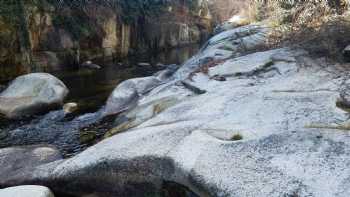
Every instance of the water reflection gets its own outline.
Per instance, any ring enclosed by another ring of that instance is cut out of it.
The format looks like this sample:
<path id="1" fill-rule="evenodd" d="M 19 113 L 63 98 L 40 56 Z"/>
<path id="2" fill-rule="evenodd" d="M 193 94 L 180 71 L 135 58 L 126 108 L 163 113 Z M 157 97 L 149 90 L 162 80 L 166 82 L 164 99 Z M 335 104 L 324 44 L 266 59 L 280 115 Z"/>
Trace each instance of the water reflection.
<path id="1" fill-rule="evenodd" d="M 65 102 L 77 102 L 80 109 L 79 113 L 72 117 L 65 117 L 62 110 L 53 111 L 45 115 L 35 117 L 31 119 L 18 121 L 11 121 L 0 118 L 0 148 L 19 145 L 26 145 L 41 144 L 45 143 L 55 145 L 61 152 L 64 156 L 69 157 L 80 152 L 89 146 L 99 141 L 106 132 L 113 127 L 114 117 L 109 117 L 106 119 L 99 119 L 99 114 L 98 110 L 103 104 L 117 84 L 126 79 L 151 75 L 161 68 L 155 65 L 160 63 L 165 64 L 180 64 L 197 52 L 199 46 L 190 46 L 177 49 L 165 53 L 161 53 L 155 56 L 150 54 L 129 58 L 121 62 L 98 62 L 103 68 L 99 70 L 79 69 L 70 69 L 68 68 L 57 71 L 51 73 L 60 79 L 66 84 L 70 91 L 68 98 Z M 146 62 L 151 65 L 138 66 L 139 62 Z M 85 134 L 94 134 L 88 136 Z"/>
<path id="2" fill-rule="evenodd" d="M 131 78 L 149 76 L 161 69 L 160 65 L 177 64 L 181 64 L 188 59 L 198 51 L 199 47 L 198 45 L 191 45 L 189 46 L 175 49 L 161 53 L 153 54 L 145 54 L 128 58 L 121 61 L 115 61 L 103 62 L 99 61 L 95 62 L 102 66 L 102 69 L 98 70 L 82 69 L 64 69 L 51 73 L 60 79 L 66 84 L 70 91 L 70 92 L 67 102 L 77 102 L 84 109 L 80 109 L 84 112 L 89 112 L 96 111 L 105 101 L 108 96 L 116 86 L 120 82 Z M 149 66 L 146 65 L 140 66 L 139 63 L 148 63 Z"/>

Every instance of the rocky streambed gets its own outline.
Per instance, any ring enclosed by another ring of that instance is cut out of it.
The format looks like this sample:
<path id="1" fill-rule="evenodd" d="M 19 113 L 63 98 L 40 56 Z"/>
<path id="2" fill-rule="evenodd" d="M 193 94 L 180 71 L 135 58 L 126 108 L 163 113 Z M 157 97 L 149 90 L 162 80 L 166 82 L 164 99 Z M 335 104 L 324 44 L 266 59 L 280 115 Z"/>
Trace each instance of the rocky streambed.
<path id="1" fill-rule="evenodd" d="M 48 113 L 40 115 L 36 115 L 15 120 L 8 120 L 0 117 L 0 147 L 4 148 L 6 147 L 26 145 L 49 144 L 56 146 L 64 157 L 70 157 L 80 152 L 101 140 L 107 131 L 115 127 L 114 120 L 116 116 L 100 117 L 100 108 L 102 108 L 111 92 L 112 92 L 116 85 L 127 79 L 135 77 L 142 77 L 153 74 L 165 68 L 167 64 L 180 64 L 186 60 L 198 50 L 198 45 L 190 45 L 185 47 L 175 49 L 161 53 L 156 56 L 149 54 L 144 54 L 137 57 L 131 57 L 119 62 L 98 62 L 103 65 L 101 69 L 95 69 L 83 68 L 79 69 L 65 68 L 51 73 L 63 82 L 67 88 L 66 93 L 70 90 L 65 100 L 68 103 L 72 102 L 78 104 L 78 110 L 71 114 L 67 114 L 61 109 L 54 106 L 54 110 Z M 35 86 L 32 80 L 21 84 L 25 86 Z M 19 91 L 15 86 L 11 88 L 14 94 Z M 34 90 L 26 90 L 31 92 Z M 40 104 L 40 108 L 44 107 Z M 27 114 L 31 112 L 26 111 Z"/>
<path id="2" fill-rule="evenodd" d="M 345 197 L 350 195 L 350 141 L 347 105 L 348 80 L 346 67 L 339 64 L 330 65 L 322 58 L 312 58 L 306 51 L 296 48 L 282 48 L 260 51 L 265 44 L 267 34 L 273 29 L 260 25 L 249 25 L 223 32 L 211 38 L 203 48 L 177 70 L 170 69 L 162 71 L 153 76 L 126 80 L 118 85 L 107 100 L 106 105 L 98 114 L 100 118 L 116 115 L 113 128 L 106 134 L 107 138 L 77 155 L 68 159 L 52 158 L 53 151 L 34 148 L 30 153 L 20 149 L 0 149 L 1 165 L 6 171 L 1 172 L 0 186 L 4 187 L 27 184 L 35 184 L 47 186 L 56 194 L 78 196 L 164 196 L 164 187 L 168 186 L 167 191 L 177 191 L 184 186 L 193 192 L 177 193 L 177 196 L 314 196 L 336 196 Z M 12 166 L 12 154 L 31 154 L 30 160 L 16 160 L 16 166 Z M 175 196 L 170 192 L 167 196 Z"/>

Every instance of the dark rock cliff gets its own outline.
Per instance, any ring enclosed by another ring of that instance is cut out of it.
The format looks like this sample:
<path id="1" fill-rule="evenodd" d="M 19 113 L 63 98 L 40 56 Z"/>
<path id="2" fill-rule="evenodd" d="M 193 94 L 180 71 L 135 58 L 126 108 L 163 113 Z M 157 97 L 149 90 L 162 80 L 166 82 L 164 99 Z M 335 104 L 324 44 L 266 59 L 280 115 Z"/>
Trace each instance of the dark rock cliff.
<path id="1" fill-rule="evenodd" d="M 207 1 L 199 0 L 152 0 L 148 1 L 140 0 L 130 1 L 126 0 L 98 1 L 32 0 L 28 1 L 14 0 L 0 0 L 0 81 L 8 80 L 22 73 L 37 71 L 48 71 L 56 69 L 62 66 L 73 66 L 90 59 L 101 59 L 120 58 L 134 54 L 152 51 L 157 51 L 199 42 L 207 38 L 212 28 L 212 23 Z"/>

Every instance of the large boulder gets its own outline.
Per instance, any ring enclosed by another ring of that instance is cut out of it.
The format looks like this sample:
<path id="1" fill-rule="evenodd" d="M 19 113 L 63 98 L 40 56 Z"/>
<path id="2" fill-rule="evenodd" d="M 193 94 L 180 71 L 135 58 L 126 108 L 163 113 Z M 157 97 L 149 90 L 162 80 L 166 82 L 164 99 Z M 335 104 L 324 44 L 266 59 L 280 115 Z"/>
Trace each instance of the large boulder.
<path id="1" fill-rule="evenodd" d="M 0 149 L 0 173 L 1 177 L 6 176 L 10 177 L 21 173 L 29 170 L 29 171 L 40 165 L 52 162 L 58 160 L 63 159 L 60 153 L 55 147 L 51 146 L 42 146 L 36 145 L 34 146 L 22 146 L 12 147 Z"/>
<path id="2" fill-rule="evenodd" d="M 250 53 L 254 51 L 267 45 L 268 35 L 272 30 L 265 26 L 252 24 L 244 26 L 225 31 L 212 37 L 201 49 L 198 54 L 197 54 L 186 62 L 174 75 L 177 78 L 187 78 L 189 73 L 197 72 L 197 71 L 202 64 L 201 62 L 206 62 L 206 60 L 210 59 L 213 61 L 224 61 L 233 57 L 237 57 L 245 55 Z"/>
<path id="3" fill-rule="evenodd" d="M 230 50 L 236 53 L 242 53 L 247 52 L 266 45 L 267 36 L 270 31 L 269 27 L 257 25 L 249 25 L 225 31 L 211 38 L 206 44 L 204 49 L 213 48 L 217 48 Z"/>
<path id="4" fill-rule="evenodd" d="M 40 112 L 44 112 L 56 107 L 62 105 L 64 98 L 68 95 L 68 90 L 64 83 L 55 77 L 49 74 L 45 73 L 34 73 L 17 77 L 0 95 L 0 114 L 1 114 L 8 118 L 18 118 L 24 116 L 28 116 L 33 115 Z"/>
<path id="5" fill-rule="evenodd" d="M 138 78 L 130 79 L 123 82 L 116 87 L 108 99 L 104 110 L 104 115 L 108 115 L 115 114 L 125 111 L 134 107 L 135 107 L 139 99 L 139 97 L 151 90 L 153 88 L 159 85 L 161 82 L 157 77 L 151 76 L 152 77 Z"/>
<path id="6" fill-rule="evenodd" d="M 4 189 L 0 189 L 0 196 L 3 197 L 54 197 L 54 195 L 49 188 L 43 186 L 29 185 L 22 185 L 24 186 L 19 186 L 6 188 Z"/>

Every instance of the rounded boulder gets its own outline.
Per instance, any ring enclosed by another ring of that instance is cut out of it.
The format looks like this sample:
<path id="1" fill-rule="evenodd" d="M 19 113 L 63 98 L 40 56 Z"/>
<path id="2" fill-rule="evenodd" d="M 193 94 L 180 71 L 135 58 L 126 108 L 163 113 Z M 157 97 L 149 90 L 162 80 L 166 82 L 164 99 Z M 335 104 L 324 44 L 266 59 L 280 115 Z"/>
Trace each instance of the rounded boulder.
<path id="1" fill-rule="evenodd" d="M 14 119 L 19 118 L 25 116 L 30 116 L 38 113 L 50 111 L 48 110 L 61 106 L 63 102 L 69 91 L 68 90 L 64 83 L 55 77 L 47 73 L 33 73 L 18 77 L 13 81 L 10 84 L 0 95 L 0 114 L 7 118 Z"/>

